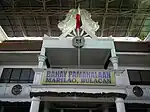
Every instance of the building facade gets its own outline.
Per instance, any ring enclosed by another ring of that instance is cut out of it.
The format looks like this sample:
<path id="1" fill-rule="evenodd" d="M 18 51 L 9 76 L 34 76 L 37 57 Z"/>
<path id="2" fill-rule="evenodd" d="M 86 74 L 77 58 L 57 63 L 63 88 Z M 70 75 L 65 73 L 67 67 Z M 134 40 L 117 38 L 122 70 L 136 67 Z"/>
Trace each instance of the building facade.
<path id="1" fill-rule="evenodd" d="M 43 41 L 8 41 L 1 43 L 0 55 L 1 69 L 1 88 L 0 86 L 1 91 L 0 95 L 1 105 L 1 111 L 6 112 L 11 110 L 9 109 L 13 109 L 17 111 L 43 112 L 54 111 L 103 111 L 120 112 L 125 111 L 129 112 L 134 111 L 145 112 L 149 112 L 149 103 L 150 98 L 149 93 L 149 86 L 150 80 L 149 75 L 150 71 L 149 66 L 149 42 L 115 42 L 112 40 L 89 40 L 85 41 L 86 45 L 82 49 L 80 52 L 80 66 L 78 66 L 78 61 L 77 57 L 78 53 L 77 49 L 72 46 L 72 41 L 69 39 L 61 40 L 45 38 Z M 73 77 L 73 81 L 69 81 L 65 78 L 68 75 L 68 77 Z M 92 42 L 97 43 L 96 46 L 92 46 Z M 66 71 L 66 76 L 62 73 Z M 111 77 L 116 80 L 108 79 Z M 114 73 L 114 76 L 111 74 Z M 109 47 L 108 42 L 110 45 Z"/>
<path id="2" fill-rule="evenodd" d="M 150 94 L 149 84 L 150 84 L 150 43 L 148 42 L 115 42 L 112 38 L 105 39 L 101 38 L 97 38 L 94 32 L 98 29 L 98 24 L 94 22 L 90 19 L 90 14 L 89 17 L 84 16 L 89 14 L 85 10 L 85 15 L 81 16 L 82 22 L 83 23 L 80 35 L 75 35 L 74 31 L 75 25 L 74 18 L 70 17 L 58 25 L 63 32 L 59 38 L 44 38 L 40 41 L 33 41 L 29 40 L 19 41 L 5 41 L 0 44 L 0 72 L 1 76 L 0 81 L 0 101 L 1 112 L 15 111 L 18 112 L 22 111 L 27 112 L 27 111 L 34 112 L 48 112 L 55 111 L 68 112 L 70 111 L 99 112 L 149 112 Z M 66 38 L 69 35 L 73 37 Z"/>

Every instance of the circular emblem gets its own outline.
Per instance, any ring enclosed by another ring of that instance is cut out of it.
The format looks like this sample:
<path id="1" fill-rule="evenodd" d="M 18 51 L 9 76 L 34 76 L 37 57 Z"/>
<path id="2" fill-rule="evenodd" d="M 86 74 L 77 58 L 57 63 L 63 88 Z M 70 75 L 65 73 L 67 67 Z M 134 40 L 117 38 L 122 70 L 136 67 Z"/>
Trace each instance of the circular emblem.
<path id="1" fill-rule="evenodd" d="M 13 95 L 19 95 L 22 91 L 22 86 L 20 85 L 17 85 L 13 86 L 13 87 L 11 91 Z"/>
<path id="2" fill-rule="evenodd" d="M 141 97 L 143 96 L 143 91 L 140 87 L 136 86 L 133 88 L 133 93 L 136 95 L 134 96 Z"/>
<path id="3" fill-rule="evenodd" d="M 78 37 L 78 36 L 74 38 L 73 37 L 72 43 L 74 47 L 79 48 L 83 47 L 85 42 L 84 38 L 82 37 Z"/>

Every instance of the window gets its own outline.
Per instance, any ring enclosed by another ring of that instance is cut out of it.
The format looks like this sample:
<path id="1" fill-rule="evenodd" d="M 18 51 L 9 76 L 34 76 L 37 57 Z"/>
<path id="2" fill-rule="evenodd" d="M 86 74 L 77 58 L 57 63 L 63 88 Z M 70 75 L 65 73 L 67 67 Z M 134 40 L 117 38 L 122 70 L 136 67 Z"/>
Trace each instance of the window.
<path id="1" fill-rule="evenodd" d="M 141 83 L 141 79 L 139 71 L 131 70 L 129 71 L 128 72 L 129 76 L 130 84 L 135 85 L 137 85 Z"/>
<path id="2" fill-rule="evenodd" d="M 150 85 L 150 71 L 146 70 L 144 71 L 140 71 L 142 82 L 144 85 Z"/>
<path id="3" fill-rule="evenodd" d="M 150 85 L 150 70 L 128 70 L 128 73 L 131 86 L 132 85 Z"/>
<path id="4" fill-rule="evenodd" d="M 4 68 L 1 76 L 0 81 L 2 83 L 32 83 L 33 81 L 34 75 L 34 71 L 30 68 Z"/>
<path id="5" fill-rule="evenodd" d="M 11 74 L 10 81 L 10 82 L 14 82 L 19 81 L 21 73 L 21 69 L 16 68 L 14 69 L 13 69 Z"/>
<path id="6" fill-rule="evenodd" d="M 1 77 L 1 82 L 3 79 L 3 82 L 9 82 L 9 80 L 11 75 L 12 69 L 8 68 L 9 69 L 4 69 L 2 74 Z"/>
<path id="7" fill-rule="evenodd" d="M 20 77 L 20 81 L 23 82 L 27 82 L 25 81 L 29 80 L 30 73 L 30 69 L 22 69 L 22 71 Z"/>

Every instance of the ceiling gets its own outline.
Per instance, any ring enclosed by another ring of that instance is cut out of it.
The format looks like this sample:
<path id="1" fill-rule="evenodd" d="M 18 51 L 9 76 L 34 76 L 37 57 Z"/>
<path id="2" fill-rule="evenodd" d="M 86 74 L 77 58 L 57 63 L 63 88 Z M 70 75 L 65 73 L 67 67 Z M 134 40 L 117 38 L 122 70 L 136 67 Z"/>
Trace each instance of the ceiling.
<path id="1" fill-rule="evenodd" d="M 92 18 L 94 21 L 98 21 L 100 27 L 98 31 L 96 33 L 97 36 L 110 36 L 110 35 L 118 37 L 123 36 L 130 36 L 137 37 L 137 36 L 143 39 L 149 32 L 150 30 L 149 26 L 150 26 L 149 18 L 150 16 L 150 8 L 149 10 L 150 5 L 150 1 L 148 0 L 0 0 L 0 24 L 6 33 L 9 37 L 24 37 L 22 36 L 35 37 L 44 36 L 44 34 L 46 34 L 50 36 L 59 36 L 61 33 L 57 26 L 58 22 L 63 20 L 64 19 L 66 14 L 70 9 L 75 8 L 77 7 L 80 2 L 80 8 L 82 8 L 86 9 L 92 14 Z"/>
<path id="2" fill-rule="evenodd" d="M 63 48 L 63 51 L 61 48 L 55 49 L 57 48 L 52 49 L 48 48 L 47 50 L 46 48 L 46 55 L 48 59 L 48 61 L 51 67 L 54 68 L 66 68 L 64 67 L 69 68 L 67 67 L 73 68 L 77 68 L 78 66 L 78 60 L 80 56 L 80 68 L 92 68 L 90 69 L 97 68 L 104 68 L 104 64 L 106 63 L 107 59 L 110 54 L 110 50 L 106 49 L 105 50 L 103 49 L 81 49 L 80 53 L 79 57 L 78 55 L 78 50 L 73 48 L 74 49 L 70 48 Z"/>

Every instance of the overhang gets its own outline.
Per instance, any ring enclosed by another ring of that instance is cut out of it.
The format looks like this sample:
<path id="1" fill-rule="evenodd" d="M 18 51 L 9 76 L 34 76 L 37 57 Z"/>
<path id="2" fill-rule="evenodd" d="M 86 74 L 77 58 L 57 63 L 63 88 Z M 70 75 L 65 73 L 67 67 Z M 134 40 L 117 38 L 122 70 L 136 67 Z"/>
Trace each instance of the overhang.
<path id="1" fill-rule="evenodd" d="M 50 64 L 51 67 L 57 67 L 55 68 L 64 67 L 64 68 L 67 67 L 67 68 L 70 67 L 77 68 L 78 66 L 78 49 L 74 48 L 55 48 L 57 49 L 53 48 L 48 48 L 50 49 L 46 49 L 46 55 Z M 80 53 L 80 67 L 83 68 L 103 68 L 106 60 L 110 54 L 110 50 L 108 49 L 82 49 L 79 51 Z"/>

